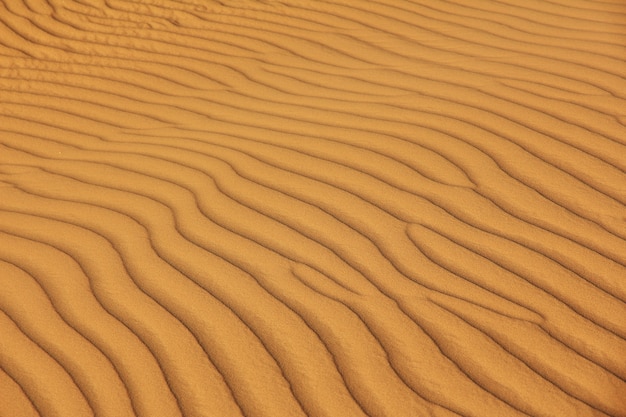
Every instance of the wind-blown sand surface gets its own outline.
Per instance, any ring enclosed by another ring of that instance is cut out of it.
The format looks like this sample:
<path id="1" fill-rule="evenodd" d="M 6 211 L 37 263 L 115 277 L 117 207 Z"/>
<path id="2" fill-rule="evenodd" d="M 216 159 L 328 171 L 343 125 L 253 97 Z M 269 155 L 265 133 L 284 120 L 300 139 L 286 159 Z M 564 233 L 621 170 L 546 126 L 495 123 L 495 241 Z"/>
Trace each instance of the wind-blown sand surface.
<path id="1" fill-rule="evenodd" d="M 0 416 L 200 417 L 365 416 L 626 416 L 626 5 L 623 1 L 559 0 L 266 0 L 8 0 L 0 3 Z"/>

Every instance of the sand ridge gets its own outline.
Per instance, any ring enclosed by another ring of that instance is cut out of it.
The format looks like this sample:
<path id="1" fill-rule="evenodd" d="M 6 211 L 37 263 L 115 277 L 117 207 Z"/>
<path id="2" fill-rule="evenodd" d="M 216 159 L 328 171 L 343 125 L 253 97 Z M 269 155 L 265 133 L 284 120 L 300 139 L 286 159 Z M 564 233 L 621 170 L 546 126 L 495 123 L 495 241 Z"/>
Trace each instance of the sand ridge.
<path id="1" fill-rule="evenodd" d="M 216 0 L 9 0 L 0 3 L 0 416 L 230 416 L 465 416 L 626 416 L 626 100 L 626 6 L 619 1 L 565 0 L 434 0 Z"/>

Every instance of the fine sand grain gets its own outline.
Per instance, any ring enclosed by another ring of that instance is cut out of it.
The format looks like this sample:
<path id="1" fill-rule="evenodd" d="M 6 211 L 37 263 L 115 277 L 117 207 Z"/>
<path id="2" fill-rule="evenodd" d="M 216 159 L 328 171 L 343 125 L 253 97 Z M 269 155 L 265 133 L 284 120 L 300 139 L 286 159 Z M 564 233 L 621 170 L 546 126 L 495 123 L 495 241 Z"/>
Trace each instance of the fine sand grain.
<path id="1" fill-rule="evenodd" d="M 6 0 L 0 2 L 0 417 L 297 417 L 391 417 L 626 416 L 626 2 L 617 0 Z"/>

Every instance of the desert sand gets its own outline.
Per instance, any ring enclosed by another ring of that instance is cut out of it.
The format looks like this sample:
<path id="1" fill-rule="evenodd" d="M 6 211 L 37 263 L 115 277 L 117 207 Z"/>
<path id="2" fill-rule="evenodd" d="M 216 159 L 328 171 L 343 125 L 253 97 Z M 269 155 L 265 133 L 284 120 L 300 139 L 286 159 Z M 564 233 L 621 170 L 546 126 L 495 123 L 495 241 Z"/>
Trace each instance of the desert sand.
<path id="1" fill-rule="evenodd" d="M 620 0 L 8 0 L 0 2 L 0 417 L 217 417 L 626 416 L 626 3 Z"/>

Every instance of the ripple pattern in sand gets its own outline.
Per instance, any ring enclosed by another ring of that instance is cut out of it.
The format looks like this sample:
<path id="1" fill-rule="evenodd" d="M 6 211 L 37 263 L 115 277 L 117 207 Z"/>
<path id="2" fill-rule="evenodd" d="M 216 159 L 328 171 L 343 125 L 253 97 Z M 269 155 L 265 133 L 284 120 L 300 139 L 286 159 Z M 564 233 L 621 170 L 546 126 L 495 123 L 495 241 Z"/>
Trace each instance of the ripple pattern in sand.
<path id="1" fill-rule="evenodd" d="M 626 416 L 626 66 L 626 8 L 620 1 L 562 0 L 437 0 L 284 0 L 10 0 L 0 2 L 0 415 L 100 417 L 453 416 Z"/>

